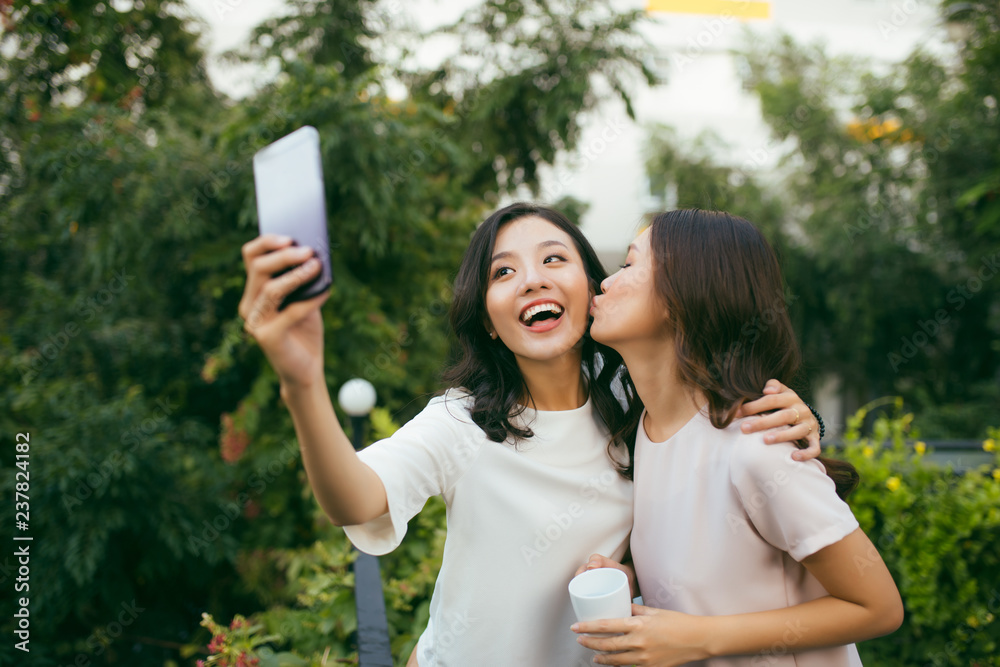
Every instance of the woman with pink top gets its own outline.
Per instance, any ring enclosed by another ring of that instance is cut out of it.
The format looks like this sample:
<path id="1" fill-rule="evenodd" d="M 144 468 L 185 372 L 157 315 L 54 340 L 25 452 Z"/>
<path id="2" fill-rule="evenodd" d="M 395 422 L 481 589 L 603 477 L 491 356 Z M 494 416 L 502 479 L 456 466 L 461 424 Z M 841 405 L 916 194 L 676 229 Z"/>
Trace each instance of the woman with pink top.
<path id="1" fill-rule="evenodd" d="M 601 283 L 604 293 L 593 300 L 592 338 L 620 352 L 643 407 L 634 452 L 633 593 L 641 594 L 645 606 L 634 606 L 632 618 L 574 624 L 581 645 L 612 653 L 595 655 L 595 663 L 612 665 L 797 666 L 860 666 L 854 642 L 890 633 L 902 624 L 903 604 L 886 566 L 843 499 L 857 483 L 857 472 L 847 463 L 823 459 L 795 461 L 793 443 L 766 447 L 761 433 L 745 434 L 736 410 L 770 377 L 789 382 L 799 366 L 799 353 L 784 303 L 781 274 L 776 257 L 761 233 L 750 222 L 726 213 L 683 209 L 659 215 L 631 246 L 621 270 Z M 587 567 L 622 566 L 596 554 Z M 623 633 L 609 638 L 581 633 Z"/>

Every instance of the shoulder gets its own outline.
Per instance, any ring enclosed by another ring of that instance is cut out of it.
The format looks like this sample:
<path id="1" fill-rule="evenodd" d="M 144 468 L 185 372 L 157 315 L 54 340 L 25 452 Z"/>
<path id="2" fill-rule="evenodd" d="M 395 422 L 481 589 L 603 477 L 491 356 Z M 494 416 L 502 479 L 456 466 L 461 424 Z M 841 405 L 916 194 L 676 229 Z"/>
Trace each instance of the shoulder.
<path id="1" fill-rule="evenodd" d="M 473 403 L 473 397 L 465 390 L 461 388 L 450 388 L 440 395 L 431 398 L 427 405 L 409 422 L 404 427 L 434 426 L 447 429 L 464 435 L 469 429 L 480 430 L 471 417 L 471 410 Z"/>
<path id="2" fill-rule="evenodd" d="M 763 540 L 772 546 L 788 553 L 796 562 L 841 539 L 857 528 L 858 524 L 847 504 L 837 496 L 834 482 L 825 472 L 824 466 L 817 460 L 797 461 L 791 457 L 796 447 L 791 443 L 766 444 L 762 434 L 741 434 L 738 423 L 730 426 L 733 445 L 729 452 L 729 470 L 731 483 L 746 518 Z M 738 520 L 730 526 L 739 526 L 739 515 L 733 515 Z"/>
<path id="3" fill-rule="evenodd" d="M 424 411 L 441 414 L 446 414 L 459 421 L 472 423 L 470 413 L 474 403 L 474 398 L 465 388 L 449 388 L 443 393 L 432 398 L 428 403 Z"/>
<path id="4" fill-rule="evenodd" d="M 447 403 L 467 405 L 471 406 L 474 399 L 471 393 L 463 387 L 452 387 L 447 389 L 441 394 L 432 398 L 430 403 Z"/>
<path id="5" fill-rule="evenodd" d="M 731 481 L 739 487 L 748 483 L 756 485 L 783 477 L 805 467 L 812 465 L 823 466 L 817 462 L 800 462 L 793 459 L 792 455 L 796 448 L 793 443 L 783 443 L 769 444 L 764 441 L 765 432 L 747 434 L 740 431 L 740 424 L 745 420 L 734 420 L 729 426 L 721 430 L 729 447 L 729 469 Z"/>
<path id="6" fill-rule="evenodd" d="M 485 442 L 485 434 L 471 419 L 466 401 L 460 393 L 450 391 L 431 399 L 421 411 L 392 434 L 364 449 L 362 453 L 369 457 L 381 457 L 389 459 L 388 465 L 394 466 L 409 461 L 419 468 L 435 465 L 442 470 L 453 472 L 464 470 L 476 457 Z"/>

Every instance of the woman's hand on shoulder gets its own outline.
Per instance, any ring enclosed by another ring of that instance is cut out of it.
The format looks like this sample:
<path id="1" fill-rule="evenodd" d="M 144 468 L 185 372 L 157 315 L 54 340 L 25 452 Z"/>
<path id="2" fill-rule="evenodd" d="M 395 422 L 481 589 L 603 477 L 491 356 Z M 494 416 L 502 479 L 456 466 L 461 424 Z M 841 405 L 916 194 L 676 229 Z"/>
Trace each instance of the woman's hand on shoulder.
<path id="1" fill-rule="evenodd" d="M 818 457 L 821 453 L 819 430 L 819 423 L 809 408 L 794 391 L 775 379 L 768 381 L 763 390 L 764 396 L 759 399 L 745 403 L 737 412 L 736 417 L 760 415 L 743 423 L 740 429 L 745 433 L 751 433 L 788 426 L 765 435 L 765 442 L 772 444 L 784 442 L 795 442 L 805 438 L 810 446 L 806 449 L 798 450 L 793 453 L 793 459 L 803 461 Z"/>
<path id="2" fill-rule="evenodd" d="M 647 665 L 661 667 L 673 667 L 711 657 L 707 645 L 707 625 L 702 617 L 632 604 L 632 618 L 614 619 L 577 623 L 570 627 L 575 632 L 579 633 L 578 642 L 589 649 L 608 652 L 594 656 L 594 663 L 610 665 Z M 609 637 L 586 636 L 595 633 L 617 633 Z"/>
<path id="3" fill-rule="evenodd" d="M 273 235 L 262 235 L 243 245 L 242 254 L 247 274 L 246 286 L 238 307 L 239 315 L 244 319 L 244 329 L 258 342 L 283 384 L 304 385 L 323 379 L 323 329 L 320 308 L 329 295 L 329 291 L 307 301 L 295 302 L 279 311 L 279 306 L 288 294 L 314 278 L 322 270 L 319 260 L 311 257 L 313 252 L 310 248 L 292 245 L 292 238 Z M 288 271 L 277 277 L 272 276 L 284 270 Z"/>
<path id="4" fill-rule="evenodd" d="M 611 568 L 618 569 L 626 573 L 629 582 L 631 595 L 634 598 L 639 595 L 638 585 L 634 569 L 630 564 L 623 564 L 606 557 L 600 554 L 595 553 L 590 556 L 589 560 L 576 571 L 575 576 L 589 570 L 601 568 Z"/>

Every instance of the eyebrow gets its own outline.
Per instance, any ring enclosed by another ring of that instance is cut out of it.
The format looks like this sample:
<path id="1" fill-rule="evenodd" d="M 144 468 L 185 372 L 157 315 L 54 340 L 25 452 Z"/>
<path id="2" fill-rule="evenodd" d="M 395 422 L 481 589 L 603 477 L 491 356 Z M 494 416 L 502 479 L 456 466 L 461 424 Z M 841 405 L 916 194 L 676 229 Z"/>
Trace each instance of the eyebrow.
<path id="1" fill-rule="evenodd" d="M 568 250 L 568 247 L 560 241 L 556 240 L 541 241 L 537 246 L 538 249 L 541 249 L 553 246 L 560 246 Z M 501 259 L 507 258 L 513 255 L 513 253 L 509 251 L 503 251 L 493 255 L 491 262 L 495 262 Z"/>

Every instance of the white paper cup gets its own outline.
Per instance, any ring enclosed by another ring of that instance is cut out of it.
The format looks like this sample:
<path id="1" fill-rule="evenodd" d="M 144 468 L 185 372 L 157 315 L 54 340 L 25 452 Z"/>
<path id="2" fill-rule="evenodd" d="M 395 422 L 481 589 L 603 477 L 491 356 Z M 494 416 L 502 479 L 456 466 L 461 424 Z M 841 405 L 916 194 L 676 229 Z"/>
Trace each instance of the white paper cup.
<path id="1" fill-rule="evenodd" d="M 627 576 L 623 571 L 613 568 L 597 568 L 579 574 L 570 581 L 568 589 L 578 622 L 631 617 L 631 594 Z"/>

